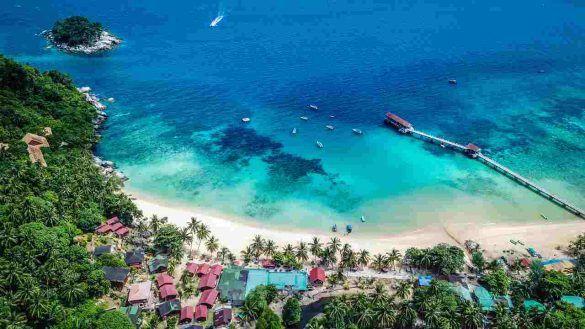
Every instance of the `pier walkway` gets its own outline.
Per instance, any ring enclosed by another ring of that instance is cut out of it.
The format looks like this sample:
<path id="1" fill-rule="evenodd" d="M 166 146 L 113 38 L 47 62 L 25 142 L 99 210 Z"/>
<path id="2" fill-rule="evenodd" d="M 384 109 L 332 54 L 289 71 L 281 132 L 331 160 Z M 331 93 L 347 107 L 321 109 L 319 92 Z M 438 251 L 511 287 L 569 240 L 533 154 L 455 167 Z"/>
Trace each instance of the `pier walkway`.
<path id="1" fill-rule="evenodd" d="M 551 201 L 577 216 L 585 219 L 585 211 L 577 207 L 544 189 L 530 180 L 502 165 L 481 153 L 481 149 L 472 143 L 466 146 L 438 137 L 416 130 L 410 123 L 391 113 L 387 112 L 385 122 L 396 129 L 401 133 L 406 134 L 410 134 L 414 136 L 434 143 L 438 143 L 442 146 L 451 148 L 461 152 L 472 158 L 479 160 L 491 168 L 503 174 L 521 184 Z"/>

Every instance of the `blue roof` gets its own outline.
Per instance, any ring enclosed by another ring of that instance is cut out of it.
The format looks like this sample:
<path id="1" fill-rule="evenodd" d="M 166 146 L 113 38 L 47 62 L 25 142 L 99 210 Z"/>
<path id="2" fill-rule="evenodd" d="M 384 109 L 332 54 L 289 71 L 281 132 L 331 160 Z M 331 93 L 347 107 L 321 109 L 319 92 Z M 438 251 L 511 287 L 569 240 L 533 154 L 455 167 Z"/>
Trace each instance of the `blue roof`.
<path id="1" fill-rule="evenodd" d="M 255 288 L 260 285 L 275 285 L 278 289 L 282 290 L 286 288 L 289 288 L 295 291 L 307 290 L 308 280 L 308 274 L 304 271 L 275 272 L 262 269 L 249 269 L 246 284 L 245 295 L 246 295 Z"/>
<path id="2" fill-rule="evenodd" d="M 561 301 L 569 303 L 573 305 L 578 308 L 583 308 L 585 307 L 585 303 L 584 299 L 578 296 L 562 296 L 561 299 Z"/>
<path id="3" fill-rule="evenodd" d="M 419 286 L 430 286 L 430 284 L 432 280 L 432 276 L 419 276 L 418 278 L 418 282 Z"/>
<path id="4" fill-rule="evenodd" d="M 481 286 L 479 286 L 475 288 L 474 293 L 478 301 L 478 302 L 481 306 L 482 310 L 486 311 L 490 311 L 493 310 L 494 302 L 494 301 L 491 295 L 488 290 Z"/>
<path id="5" fill-rule="evenodd" d="M 501 295 L 499 296 L 495 296 L 494 299 L 495 299 L 497 303 L 502 304 L 508 308 L 509 309 L 510 309 L 514 306 L 513 305 L 512 301 L 509 295 Z"/>
<path id="6" fill-rule="evenodd" d="M 552 259 L 546 260 L 541 262 L 541 265 L 546 266 L 544 265 L 549 265 L 559 263 L 566 261 L 569 261 L 575 263 L 575 259 L 567 258 L 564 258 L 560 259 Z"/>
<path id="7" fill-rule="evenodd" d="M 453 289 L 456 294 L 463 300 L 468 301 L 472 301 L 472 296 L 470 291 L 466 288 L 460 285 L 455 285 L 457 286 L 453 286 Z"/>

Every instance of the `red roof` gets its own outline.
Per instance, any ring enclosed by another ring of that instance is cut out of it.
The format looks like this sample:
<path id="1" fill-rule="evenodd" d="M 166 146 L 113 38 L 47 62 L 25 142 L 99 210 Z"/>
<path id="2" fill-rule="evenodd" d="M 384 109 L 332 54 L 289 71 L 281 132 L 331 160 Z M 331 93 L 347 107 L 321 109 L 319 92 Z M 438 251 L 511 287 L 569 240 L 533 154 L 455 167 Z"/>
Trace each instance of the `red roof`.
<path id="1" fill-rule="evenodd" d="M 129 233 L 129 229 L 127 227 L 123 227 L 115 231 L 115 234 L 121 237 L 127 235 Z"/>
<path id="2" fill-rule="evenodd" d="M 228 325 L 231 322 L 232 318 L 232 309 L 230 308 L 225 308 L 217 310 L 214 313 L 214 327 L 219 327 Z"/>
<path id="3" fill-rule="evenodd" d="M 111 229 L 110 225 L 106 224 L 101 224 L 96 230 L 97 233 L 103 234 L 107 233 L 111 231 Z"/>
<path id="4" fill-rule="evenodd" d="M 192 306 L 186 306 L 182 308 L 180 312 L 180 321 L 181 323 L 186 322 L 190 322 L 193 320 L 194 312 L 194 307 Z"/>
<path id="5" fill-rule="evenodd" d="M 106 223 L 110 225 L 114 224 L 119 222 L 119 218 L 116 216 L 114 217 L 113 217 L 107 220 Z"/>
<path id="6" fill-rule="evenodd" d="M 197 272 L 198 266 L 196 263 L 192 262 L 188 262 L 186 265 L 186 269 L 189 273 L 193 275 Z"/>
<path id="7" fill-rule="evenodd" d="M 195 307 L 195 320 L 198 321 L 206 321 L 208 313 L 208 309 L 206 305 L 200 304 Z"/>
<path id="8" fill-rule="evenodd" d="M 157 285 L 159 288 L 165 285 L 170 284 L 172 285 L 173 283 L 173 278 L 169 275 L 166 273 L 160 273 L 156 278 Z"/>
<path id="9" fill-rule="evenodd" d="M 326 277 L 326 275 L 324 269 L 320 267 L 312 268 L 309 274 L 309 279 L 311 283 L 322 283 L 325 281 Z"/>
<path id="10" fill-rule="evenodd" d="M 172 299 L 176 298 L 178 294 L 176 289 L 173 284 L 168 284 L 163 286 L 159 289 L 160 291 L 160 295 L 162 299 L 166 300 L 168 299 Z"/>
<path id="11" fill-rule="evenodd" d="M 201 278 L 199 281 L 198 290 L 203 290 L 212 289 L 216 287 L 217 279 L 218 277 L 212 273 L 209 273 Z"/>
<path id="12" fill-rule="evenodd" d="M 521 265 L 524 267 L 529 267 L 532 263 L 532 261 L 530 259 L 526 258 L 522 258 L 520 261 Z"/>
<path id="13" fill-rule="evenodd" d="M 112 231 L 115 231 L 125 226 L 121 223 L 117 222 L 118 223 L 110 224 Z"/>
<path id="14" fill-rule="evenodd" d="M 270 269 L 272 269 L 276 267 L 274 261 L 273 261 L 269 259 L 265 259 L 261 261 L 261 263 L 262 267 Z"/>
<path id="15" fill-rule="evenodd" d="M 222 273 L 223 267 L 223 266 L 219 264 L 216 264 L 211 266 L 211 270 L 210 273 L 216 276 L 218 276 Z"/>
<path id="16" fill-rule="evenodd" d="M 387 114 L 386 112 L 386 117 L 391 120 L 404 127 L 408 128 L 412 128 L 412 125 L 407 121 L 403 119 L 392 113 L 388 112 Z"/>
<path id="17" fill-rule="evenodd" d="M 210 270 L 210 268 L 209 264 L 205 263 L 198 265 L 197 274 L 198 276 L 202 276 L 208 274 Z"/>
<path id="18" fill-rule="evenodd" d="M 481 151 L 481 148 L 474 144 L 470 143 L 465 147 L 469 150 L 473 152 L 474 152 L 478 153 L 477 152 Z"/>
<path id="19" fill-rule="evenodd" d="M 201 304 L 205 305 L 209 307 L 212 307 L 216 300 L 218 296 L 218 290 L 216 289 L 210 289 L 205 291 L 201 294 L 201 296 L 199 302 L 199 304 Z"/>

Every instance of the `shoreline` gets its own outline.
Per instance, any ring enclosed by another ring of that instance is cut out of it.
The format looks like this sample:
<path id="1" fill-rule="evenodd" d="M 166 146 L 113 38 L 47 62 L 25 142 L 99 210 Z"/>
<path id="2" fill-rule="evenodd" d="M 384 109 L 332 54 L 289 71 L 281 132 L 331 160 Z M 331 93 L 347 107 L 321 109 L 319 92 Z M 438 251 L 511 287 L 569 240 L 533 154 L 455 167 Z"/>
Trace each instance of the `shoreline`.
<path id="1" fill-rule="evenodd" d="M 106 31 L 102 31 L 102 32 L 98 40 L 96 40 L 93 44 L 88 46 L 86 45 L 70 46 L 63 44 L 57 43 L 54 39 L 51 30 L 45 30 L 40 33 L 50 44 L 58 49 L 67 53 L 91 55 L 100 53 L 108 51 L 113 49 L 120 44 L 121 44 L 122 40 L 114 35 Z"/>
<path id="2" fill-rule="evenodd" d="M 379 237 L 375 237 L 353 233 L 349 235 L 339 232 L 335 233 L 331 232 L 327 233 L 307 230 L 294 230 L 278 226 L 263 227 L 211 210 L 173 205 L 133 194 L 129 190 L 124 190 L 147 218 L 154 214 L 168 217 L 169 223 L 182 227 L 186 226 L 191 217 L 195 217 L 208 226 L 212 234 L 216 236 L 222 246 L 226 246 L 236 255 L 250 243 L 255 235 L 261 235 L 264 239 L 273 239 L 280 248 L 289 243 L 295 245 L 300 241 L 309 242 L 315 236 L 325 243 L 335 236 L 339 238 L 342 244 L 349 243 L 353 249 L 366 249 L 372 254 L 389 252 L 393 247 L 404 253 L 407 248 L 412 247 L 426 248 L 441 243 L 456 245 L 464 249 L 464 242 L 469 239 L 478 242 L 488 257 L 499 257 L 503 250 L 515 250 L 518 254 L 526 253 L 525 248 L 534 247 L 544 258 L 563 257 L 563 253 L 557 247 L 566 247 L 569 242 L 585 230 L 585 220 L 565 223 L 517 224 L 503 224 L 499 223 L 487 224 L 454 222 L 427 226 L 397 234 L 389 234 Z M 526 246 L 516 245 L 509 242 L 510 239 L 522 241 Z"/>

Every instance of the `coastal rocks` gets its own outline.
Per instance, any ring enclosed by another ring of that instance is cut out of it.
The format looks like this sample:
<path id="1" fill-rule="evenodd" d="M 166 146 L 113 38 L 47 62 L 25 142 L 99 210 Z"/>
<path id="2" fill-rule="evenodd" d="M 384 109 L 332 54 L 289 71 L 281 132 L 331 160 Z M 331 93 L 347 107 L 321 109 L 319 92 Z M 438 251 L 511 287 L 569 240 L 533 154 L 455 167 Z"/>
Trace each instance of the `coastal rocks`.
<path id="1" fill-rule="evenodd" d="M 97 132 L 101 127 L 106 120 L 108 116 L 106 112 L 105 113 L 106 106 L 101 103 L 99 98 L 94 94 L 90 94 L 91 88 L 89 87 L 82 87 L 76 89 L 84 95 L 85 100 L 95 108 L 97 116 L 92 122 L 96 131 L 96 136 L 100 137 Z M 129 178 L 124 174 L 115 170 L 115 165 L 113 161 L 103 160 L 97 156 L 93 155 L 93 159 L 96 166 L 100 167 L 103 175 L 109 177 L 114 176 L 118 177 L 121 181 L 125 181 Z"/>
<path id="2" fill-rule="evenodd" d="M 110 33 L 103 30 L 99 38 L 91 45 L 83 45 L 71 46 L 64 44 L 56 42 L 51 31 L 49 30 L 45 30 L 40 33 L 52 44 L 57 48 L 63 51 L 71 53 L 85 54 L 88 55 L 110 50 L 120 44 L 123 41 Z"/>

